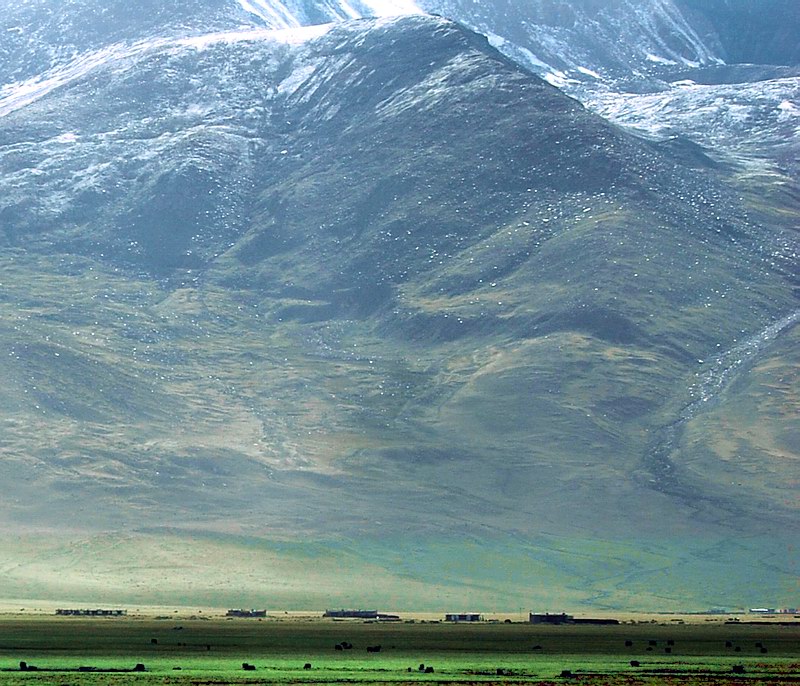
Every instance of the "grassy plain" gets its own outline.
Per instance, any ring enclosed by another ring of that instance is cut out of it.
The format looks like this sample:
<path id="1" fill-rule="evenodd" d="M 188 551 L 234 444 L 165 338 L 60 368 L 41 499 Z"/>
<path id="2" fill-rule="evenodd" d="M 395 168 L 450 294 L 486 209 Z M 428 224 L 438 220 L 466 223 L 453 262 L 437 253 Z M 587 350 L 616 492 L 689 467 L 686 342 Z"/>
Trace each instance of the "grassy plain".
<path id="1" fill-rule="evenodd" d="M 617 626 L 536 626 L 525 623 L 465 625 L 426 622 L 382 624 L 304 619 L 239 620 L 184 618 L 174 615 L 160 619 L 131 617 L 105 620 L 38 617 L 0 619 L 0 683 L 12 686 L 160 685 L 317 683 L 322 684 L 436 683 L 535 684 L 566 683 L 595 684 L 771 684 L 800 682 L 800 625 L 699 623 L 628 623 Z M 39 668 L 35 671 L 19 671 L 20 661 Z M 351 642 L 351 650 L 335 650 L 336 643 Z M 129 672 L 138 662 L 145 665 L 146 672 Z M 365 647 L 381 645 L 381 652 L 367 652 Z M 241 669 L 244 662 L 255 665 L 253 672 Z M 433 667 L 434 672 L 419 671 L 422 664 Z M 743 674 L 734 674 L 734 664 L 743 667 Z M 81 667 L 92 667 L 95 671 L 77 671 Z"/>

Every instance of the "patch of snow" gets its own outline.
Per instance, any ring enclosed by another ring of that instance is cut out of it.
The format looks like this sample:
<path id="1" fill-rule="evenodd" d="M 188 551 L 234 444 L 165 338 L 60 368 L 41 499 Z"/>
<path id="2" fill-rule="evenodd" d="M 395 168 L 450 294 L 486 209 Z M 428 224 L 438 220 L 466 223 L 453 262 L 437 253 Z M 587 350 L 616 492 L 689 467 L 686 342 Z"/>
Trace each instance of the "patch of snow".
<path id="1" fill-rule="evenodd" d="M 365 17 L 401 16 L 425 13 L 413 0 L 328 0 L 317 6 L 331 21 L 354 19 Z M 237 0 L 244 10 L 258 17 L 272 28 L 293 28 L 307 24 L 303 3 L 293 2 L 289 0 Z"/>
<path id="2" fill-rule="evenodd" d="M 513 49 L 514 54 L 521 54 L 530 65 L 544 70 L 548 72 L 553 71 L 553 67 L 540 59 L 530 50 L 514 43 L 497 34 L 487 31 L 485 34 L 491 46 L 502 52 L 510 45 Z"/>
<path id="3" fill-rule="evenodd" d="M 213 111 L 211 107 L 202 105 L 195 103 L 196 104 L 191 104 L 186 107 L 183 113 L 184 116 L 195 118 L 199 118 L 211 114 Z"/>
<path id="4" fill-rule="evenodd" d="M 692 27 L 682 12 L 672 0 L 653 0 L 645 3 L 640 0 L 629 4 L 637 9 L 635 11 L 642 26 L 648 29 L 647 33 L 655 48 L 663 55 L 669 55 L 669 57 L 660 57 L 652 52 L 650 54 L 659 62 L 663 59 L 667 59 L 669 63 L 676 64 L 671 59 L 678 59 L 684 63 L 689 63 L 684 55 L 677 53 L 672 45 L 668 45 L 664 38 L 664 31 L 659 27 L 664 27 L 673 39 L 679 39 L 696 57 L 699 62 L 718 62 L 718 57 L 711 52 L 705 42 Z"/>
<path id="5" fill-rule="evenodd" d="M 551 70 L 553 69 L 552 66 L 546 63 L 539 58 L 532 52 L 526 48 L 522 47 L 519 47 L 519 51 L 525 56 L 529 63 L 533 65 L 544 69 Z"/>
<path id="6" fill-rule="evenodd" d="M 271 26 L 278 28 L 291 28 L 300 26 L 301 22 L 280 2 L 260 0 L 238 0 L 244 10 L 260 18 Z"/>
<path id="7" fill-rule="evenodd" d="M 54 138 L 53 142 L 57 143 L 66 144 L 74 142 L 78 140 L 78 135 L 72 132 L 66 132 Z"/>
<path id="8" fill-rule="evenodd" d="M 598 73 L 583 66 L 579 66 L 575 68 L 580 72 L 593 78 L 599 80 L 603 79 Z"/>
<path id="9" fill-rule="evenodd" d="M 204 50 L 211 46 L 221 43 L 234 43 L 243 41 L 264 39 L 280 30 L 262 29 L 251 29 L 247 30 L 241 30 L 213 33 L 176 40 L 175 45 L 179 47 L 190 47 L 200 51 Z"/>
<path id="10" fill-rule="evenodd" d="M 219 32 L 177 40 L 174 45 L 192 47 L 200 51 L 219 43 L 235 43 L 245 41 L 258 41 L 267 40 L 292 45 L 300 44 L 324 35 L 332 28 L 333 24 L 323 24 L 283 29 L 253 29 Z"/>
<path id="11" fill-rule="evenodd" d="M 487 32 L 486 34 L 489 44 L 499 50 L 508 42 L 505 38 L 499 35 L 492 32 Z"/>
<path id="12" fill-rule="evenodd" d="M 359 19 L 362 15 L 345 0 L 339 0 L 336 15 L 344 14 L 343 19 Z"/>
<path id="13" fill-rule="evenodd" d="M 283 95 L 290 95 L 296 91 L 298 87 L 304 83 L 314 72 L 316 68 L 313 64 L 308 64 L 300 68 L 296 68 L 277 86 L 277 92 Z"/>
<path id="14" fill-rule="evenodd" d="M 645 56 L 647 60 L 655 63 L 669 65 L 677 65 L 677 62 L 673 60 L 649 53 Z"/>
<path id="15" fill-rule="evenodd" d="M 152 39 L 127 45 L 121 44 L 112 45 L 106 48 L 81 55 L 70 62 L 35 77 L 19 82 L 7 84 L 0 88 L 0 116 L 4 116 L 29 104 L 43 97 L 54 90 L 86 75 L 95 69 L 112 62 L 144 52 L 150 49 L 168 44 L 167 39 Z"/>
<path id="16" fill-rule="evenodd" d="M 563 88 L 571 84 L 580 83 L 574 79 L 569 78 L 565 73 L 559 70 L 554 70 L 549 72 L 542 77 L 545 81 L 558 88 Z"/>
<path id="17" fill-rule="evenodd" d="M 26 80 L 7 84 L 0 88 L 0 117 L 5 116 L 38 100 L 55 90 L 87 75 L 98 68 L 157 49 L 190 47 L 200 51 L 214 44 L 247 41 L 267 40 L 292 45 L 297 45 L 322 36 L 332 28 L 331 23 L 321 25 L 280 29 L 249 29 L 211 33 L 206 35 L 176 40 L 165 38 L 153 38 L 129 44 L 115 44 L 105 48 L 80 55 L 68 63 Z"/>
<path id="18" fill-rule="evenodd" d="M 412 0 L 362 0 L 363 4 L 370 8 L 372 16 L 396 16 L 414 14 L 421 14 L 426 13 Z"/>
<path id="19" fill-rule="evenodd" d="M 665 92 L 643 94 L 596 92 L 587 104 L 591 109 L 619 124 L 630 126 L 653 135 L 676 134 L 683 135 L 711 149 L 719 150 L 725 148 L 754 160 L 763 156 L 764 151 L 776 146 L 790 145 L 799 133 L 797 126 L 800 121 L 800 107 L 796 96 L 800 89 L 800 77 L 790 77 L 765 82 L 709 85 L 693 84 L 672 84 L 673 88 Z"/>

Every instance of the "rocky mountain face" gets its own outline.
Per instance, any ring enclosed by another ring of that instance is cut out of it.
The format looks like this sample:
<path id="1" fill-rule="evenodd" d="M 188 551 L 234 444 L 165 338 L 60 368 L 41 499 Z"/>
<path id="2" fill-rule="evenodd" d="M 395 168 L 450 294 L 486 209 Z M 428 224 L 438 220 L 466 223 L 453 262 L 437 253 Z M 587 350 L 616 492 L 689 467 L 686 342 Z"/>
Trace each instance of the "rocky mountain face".
<path id="1" fill-rule="evenodd" d="M 0 309 L 2 535 L 8 597 L 240 604 L 242 595 L 289 606 L 369 604 L 438 608 L 445 602 L 507 608 L 521 604 L 635 607 L 781 604 L 791 584 L 797 454 L 797 197 L 791 173 L 792 101 L 772 112 L 786 82 L 756 78 L 765 96 L 762 119 L 738 118 L 734 90 L 717 77 L 671 86 L 660 72 L 655 92 L 622 95 L 603 80 L 603 88 L 583 90 L 591 107 L 641 126 L 633 133 L 602 118 L 513 60 L 499 24 L 486 36 L 396 2 L 338 5 L 202 2 L 154 6 L 142 16 L 122 6 L 40 2 L 9 6 L 1 46 L 8 77 L 0 102 L 0 242 L 3 246 Z M 629 61 L 605 56 L 605 70 L 621 74 L 645 54 L 713 64 L 723 59 L 671 3 L 653 1 L 650 16 L 642 2 L 624 30 L 662 37 L 664 45 L 630 48 Z M 568 58 L 588 17 L 631 17 L 629 3 L 539 3 L 528 6 L 550 61 L 591 70 L 600 63 Z M 475 27 L 487 16 L 521 23 L 500 3 L 470 14 Z M 704 85 L 726 101 L 696 107 Z M 355 590 L 342 582 L 354 575 L 375 580 Z M 340 21 L 369 9 L 385 18 Z M 761 132 L 746 150 L 740 136 Z M 765 579 L 755 597 L 750 580 Z"/>
<path id="2" fill-rule="evenodd" d="M 489 37 L 492 42 L 529 68 L 558 79 L 620 78 L 645 89 L 654 76 L 692 67 L 740 63 L 796 66 L 800 60 L 795 31 L 800 11 L 793 0 L 663 0 L 538 0 L 520 4 L 505 0 L 477 3 L 467 0 L 195 0 L 166 4 L 157 0 L 145 0 L 135 5 L 114 0 L 30 0 L 18 4 L 4 1 L 0 28 L 4 29 L 0 61 L 6 82 L 37 74 L 82 54 L 120 42 L 131 42 L 156 36 L 185 36 L 244 27 L 284 29 L 364 17 L 391 16 L 428 12 L 454 19 Z"/>
<path id="3" fill-rule="evenodd" d="M 160 0 L 143 0 L 134 4 L 117 0 L 102 2 L 95 0 L 25 0 L 21 2 L 1 1 L 0 6 L 3 11 L 0 26 L 3 36 L 0 47 L 0 70 L 4 84 L 37 76 L 77 59 L 86 60 L 95 51 L 107 50 L 110 46 L 145 41 L 154 37 L 186 37 L 250 27 L 280 29 L 322 24 L 360 17 L 406 14 L 421 12 L 411 0 L 354 0 L 350 2 L 307 0 L 188 0 L 168 4 Z"/>
<path id="4" fill-rule="evenodd" d="M 538 0 L 529 3 L 475 2 L 463 0 L 356 0 L 352 2 L 309 0 L 199 0 L 167 5 L 158 0 L 136 6 L 120 2 L 28 0 L 24 3 L 6 3 L 0 25 L 5 34 L 0 49 L 0 71 L 6 82 L 4 91 L 35 93 L 106 57 L 136 48 L 154 37 L 179 38 L 247 28 L 287 29 L 364 17 L 404 15 L 431 12 L 455 20 L 487 37 L 494 47 L 606 117 L 661 137 L 680 135 L 738 158 L 777 160 L 779 169 L 796 178 L 797 151 L 792 142 L 797 139 L 798 46 L 795 38 L 800 10 L 793 0 L 754 3 L 749 0 L 618 0 Z"/>
<path id="5" fill-rule="evenodd" d="M 573 2 L 554 0 L 529 3 L 481 3 L 479 10 L 471 3 L 460 0 L 434 0 L 436 11 L 457 18 L 486 36 L 520 62 L 559 85 L 565 85 L 571 80 L 589 82 L 600 79 L 621 79 L 636 89 L 649 89 L 653 78 L 658 76 L 666 66 L 712 64 L 721 61 L 719 45 L 713 33 L 705 39 L 672 0 L 614 0 L 607 2 L 580 0 Z M 432 8 L 423 1 L 425 9 Z"/>
<path id="6" fill-rule="evenodd" d="M 755 3 L 744 0 L 679 0 L 676 4 L 692 23 L 697 26 L 698 33 L 718 46 L 719 54 L 726 63 L 786 65 L 800 63 L 800 47 L 796 38 L 796 29 L 800 21 L 800 6 L 790 0 L 767 0 Z"/>
<path id="7" fill-rule="evenodd" d="M 559 2 L 554 0 L 525 3 L 474 3 L 457 0 L 420 0 L 421 7 L 456 19 L 487 36 L 498 49 L 609 119 L 661 138 L 681 136 L 707 147 L 717 156 L 758 162 L 797 181 L 798 96 L 800 55 L 796 35 L 800 20 L 800 5 L 790 0 L 773 0 L 756 3 L 746 0 L 632 0 Z"/>

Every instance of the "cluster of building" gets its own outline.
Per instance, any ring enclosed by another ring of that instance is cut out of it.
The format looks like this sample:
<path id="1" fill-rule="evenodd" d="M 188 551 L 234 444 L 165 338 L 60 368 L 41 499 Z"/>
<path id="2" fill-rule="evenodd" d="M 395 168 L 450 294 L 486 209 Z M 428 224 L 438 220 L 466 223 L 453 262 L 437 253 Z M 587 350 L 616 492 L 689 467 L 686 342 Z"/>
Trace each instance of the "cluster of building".
<path id="1" fill-rule="evenodd" d="M 547 613 L 543 614 L 529 613 L 529 622 L 535 624 L 547 624 L 551 625 L 574 624 L 611 625 L 616 625 L 620 623 L 618 619 L 602 618 L 575 618 L 574 616 L 563 613 L 559 614 L 553 614 Z"/>
<path id="2" fill-rule="evenodd" d="M 550 625 L 573 624 L 614 625 L 621 623 L 617 619 L 597 618 L 576 618 L 572 615 L 563 613 L 559 614 L 544 613 L 546 614 L 529 613 L 529 622 L 535 624 L 546 624 Z M 348 609 L 328 609 L 322 617 L 338 619 L 355 619 L 385 621 L 399 621 L 400 617 L 396 615 L 389 615 L 381 613 L 376 610 Z M 472 623 L 485 621 L 484 615 L 480 613 L 468 612 L 470 613 L 445 613 L 444 622 L 457 623 Z"/>
<path id="3" fill-rule="evenodd" d="M 483 614 L 475 613 L 449 613 L 445 615 L 445 621 L 450 622 L 479 622 L 484 620 Z"/>
<path id="4" fill-rule="evenodd" d="M 55 614 L 62 616 L 79 616 L 102 617 L 117 617 L 127 615 L 127 610 L 121 609 L 56 609 Z"/>
<path id="5" fill-rule="evenodd" d="M 619 624 L 619 620 L 602 618 L 578 618 L 564 613 L 558 614 L 544 613 L 546 614 L 529 613 L 529 622 L 535 624 L 561 625 L 564 624 L 581 624 L 612 625 Z M 480 622 L 484 621 L 484 615 L 477 613 L 449 613 L 445 615 L 445 622 Z"/>
<path id="6" fill-rule="evenodd" d="M 401 621 L 398 615 L 382 613 L 375 610 L 351 609 L 341 609 L 335 610 L 327 609 L 322 617 L 338 619 L 349 618 L 370 620 L 383 621 Z"/>
<path id="7" fill-rule="evenodd" d="M 619 620 L 613 619 L 577 618 L 564 613 L 556 614 L 544 613 L 546 614 L 529 613 L 529 623 L 536 624 L 558 625 L 565 624 L 604 624 L 608 625 L 619 624 Z M 400 621 L 400 615 L 382 613 L 376 610 L 352 609 L 327 609 L 322 617 L 337 619 L 358 619 L 372 621 Z M 127 610 L 121 609 L 57 609 L 54 614 L 62 616 L 101 617 L 118 617 L 127 615 Z M 484 622 L 484 616 L 479 613 L 446 613 L 444 621 L 453 623 L 474 622 Z M 267 610 L 247 609 L 228 609 L 226 617 L 245 618 L 266 618 Z M 750 613 L 769 614 L 797 614 L 798 610 L 794 608 L 777 610 L 769 608 L 751 608 Z"/>
<path id="8" fill-rule="evenodd" d="M 229 609 L 226 613 L 226 617 L 249 618 L 264 618 L 268 615 L 266 610 L 259 610 L 251 609 L 247 610 L 243 609 Z"/>
<path id="9" fill-rule="evenodd" d="M 347 618 L 370 619 L 377 619 L 379 614 L 377 610 L 349 609 L 341 609 L 335 610 L 331 609 L 327 609 L 323 615 L 326 618 Z"/>

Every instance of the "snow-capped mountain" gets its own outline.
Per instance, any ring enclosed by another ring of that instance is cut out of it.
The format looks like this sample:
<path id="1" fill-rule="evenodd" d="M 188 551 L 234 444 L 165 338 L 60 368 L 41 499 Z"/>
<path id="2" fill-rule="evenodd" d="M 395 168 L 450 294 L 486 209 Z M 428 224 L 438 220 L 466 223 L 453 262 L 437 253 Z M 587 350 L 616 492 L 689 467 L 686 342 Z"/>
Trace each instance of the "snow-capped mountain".
<path id="1" fill-rule="evenodd" d="M 0 62 L 5 79 L 14 80 L 38 73 L 92 49 L 158 35 L 186 35 L 247 26 L 276 29 L 293 28 L 364 17 L 394 16 L 428 12 L 451 18 L 489 37 L 492 42 L 526 66 L 559 82 L 569 79 L 623 78 L 644 88 L 654 77 L 680 69 L 734 62 L 796 64 L 799 58 L 794 29 L 800 21 L 800 11 L 794 0 L 770 0 L 755 8 L 746 0 L 710 3 L 691 0 L 536 0 L 526 3 L 461 0 L 194 0 L 171 4 L 150 0 L 133 5 L 119 0 L 29 0 L 14 2 L 2 2 Z"/>
<path id="2" fill-rule="evenodd" d="M 605 89 L 582 93 L 587 103 L 595 110 L 608 118 L 659 138 L 681 135 L 727 159 L 759 161 L 771 163 L 796 179 L 800 179 L 800 76 L 729 83 L 698 83 L 690 79 L 680 80 L 659 92 L 646 94 L 620 93 Z"/>
<path id="3" fill-rule="evenodd" d="M 646 131 L 686 135 L 701 144 L 725 149 L 745 133 L 736 121 L 755 127 L 760 133 L 747 132 L 747 138 L 765 141 L 765 150 L 747 142 L 750 157 L 779 157 L 785 170 L 790 167 L 793 148 L 787 152 L 779 139 L 776 152 L 773 139 L 794 138 L 793 113 L 796 109 L 797 74 L 783 74 L 777 82 L 764 71 L 735 69 L 738 62 L 762 62 L 774 65 L 797 65 L 800 58 L 794 32 L 800 25 L 800 6 L 792 0 L 771 0 L 756 6 L 746 0 L 703 2 L 696 0 L 570 0 L 540 0 L 524 3 L 463 0 L 219 0 L 195 0 L 174 5 L 155 0 L 134 5 L 116 0 L 99 4 L 96 0 L 30 0 L 5 3 L 0 23 L 0 71 L 6 81 L 0 88 L 4 108 L 29 100 L 111 57 L 143 51 L 162 41 L 233 31 L 308 27 L 360 17 L 398 16 L 428 12 L 451 18 L 488 37 L 491 44 L 522 65 L 615 121 Z M 729 87 L 704 87 L 709 73 L 724 74 Z M 734 87 L 729 80 L 734 72 L 740 77 L 734 82 L 755 85 Z M 665 103 L 681 103 L 666 112 Z"/>
<path id="4" fill-rule="evenodd" d="M 166 3 L 161 0 L 145 0 L 135 3 L 119 0 L 100 2 L 96 0 L 3 0 L 0 4 L 0 73 L 5 83 L 23 80 L 55 68 L 60 68 L 95 51 L 123 45 L 127 46 L 159 37 L 172 38 L 195 36 L 244 28 L 281 29 L 323 24 L 365 16 L 388 16 L 420 12 L 412 0 L 298 0 L 284 2 L 277 0 L 187 0 L 183 2 Z"/>
<path id="5" fill-rule="evenodd" d="M 7 4 L 0 47 L 8 79 L 0 92 L 0 376 L 0 481 L 0 557 L 12 597 L 61 597 L 227 603 L 235 560 L 251 560 L 235 588 L 288 604 L 377 604 L 391 586 L 395 606 L 437 607 L 443 597 L 504 607 L 518 602 L 654 607 L 667 600 L 692 607 L 782 601 L 792 580 L 796 466 L 797 249 L 795 185 L 779 168 L 796 132 L 792 69 L 723 66 L 725 38 L 676 2 L 479 4 L 209 2 L 134 4 L 43 1 Z M 159 562 L 174 551 L 201 559 L 201 576 Z M 354 574 L 382 582 L 374 588 L 338 583 Z M 632 133 L 591 112 L 593 108 L 640 128 Z M 464 550 L 480 550 L 480 564 L 463 567 Z M 587 108 L 551 84 L 585 96 Z M 427 12 L 463 13 L 458 23 Z M 20 530 L 39 537 L 25 550 Z M 626 83 L 646 92 L 621 94 Z M 344 20 L 368 12 L 382 18 Z"/>
<path id="6" fill-rule="evenodd" d="M 661 73 L 665 66 L 711 64 L 723 61 L 714 45 L 703 39 L 672 0 L 616 0 L 609 2 L 582 0 L 576 2 L 482 3 L 478 6 L 458 0 L 445 0 L 437 3 L 436 10 L 447 16 L 456 17 L 490 38 L 497 46 L 505 49 L 522 63 L 546 76 L 552 82 L 560 85 L 569 79 L 594 80 L 613 77 L 630 79 L 646 87 L 649 75 Z"/>

